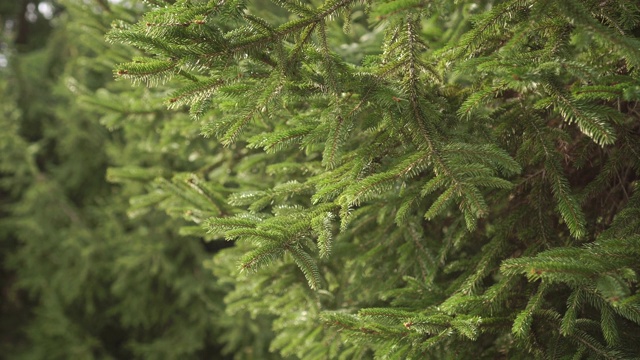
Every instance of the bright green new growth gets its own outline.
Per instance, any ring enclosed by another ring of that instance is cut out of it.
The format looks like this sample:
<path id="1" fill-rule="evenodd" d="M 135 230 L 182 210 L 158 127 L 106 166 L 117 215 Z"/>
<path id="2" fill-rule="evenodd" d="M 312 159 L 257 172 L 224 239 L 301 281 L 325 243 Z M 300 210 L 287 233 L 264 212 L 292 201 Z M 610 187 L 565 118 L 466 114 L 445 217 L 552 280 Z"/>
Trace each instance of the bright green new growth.
<path id="1" fill-rule="evenodd" d="M 170 109 L 189 112 L 209 141 L 209 162 L 193 173 L 161 177 L 151 184 L 149 193 L 132 199 L 132 212 L 158 204 L 170 214 L 194 222 L 180 231 L 214 240 L 234 240 L 236 247 L 219 252 L 208 265 L 219 278 L 236 284 L 227 298 L 227 314 L 272 315 L 275 335 L 270 350 L 304 359 L 363 358 L 599 358 L 608 359 L 635 358 L 640 352 L 640 295 L 637 291 L 640 263 L 640 197 L 636 191 L 640 159 L 640 9 L 635 1 L 532 1 L 288 1 L 257 2 L 184 0 L 153 5 L 140 22 L 116 24 L 107 37 L 112 42 L 129 44 L 143 51 L 141 56 L 115 69 L 118 76 L 170 90 L 165 98 Z M 132 177 L 141 169 L 123 168 L 110 171 L 112 179 Z M 239 263 L 240 274 L 228 271 Z"/>

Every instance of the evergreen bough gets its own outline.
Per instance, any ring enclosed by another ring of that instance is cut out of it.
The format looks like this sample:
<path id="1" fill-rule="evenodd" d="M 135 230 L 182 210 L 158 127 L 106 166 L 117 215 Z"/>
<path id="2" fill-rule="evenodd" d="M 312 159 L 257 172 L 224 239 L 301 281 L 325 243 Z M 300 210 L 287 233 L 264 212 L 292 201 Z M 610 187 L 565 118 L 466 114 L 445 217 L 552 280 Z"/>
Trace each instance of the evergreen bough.
<path id="1" fill-rule="evenodd" d="M 179 231 L 213 241 L 230 240 L 236 245 L 217 254 L 206 264 L 221 282 L 233 287 L 225 298 L 229 332 L 256 321 L 259 333 L 274 333 L 269 345 L 272 352 L 305 359 L 544 358 L 633 359 L 640 355 L 640 294 L 637 287 L 640 268 L 640 196 L 637 191 L 640 160 L 640 9 L 637 1 L 565 0 L 448 1 L 400 0 L 254 1 L 154 0 L 141 20 L 115 23 L 107 39 L 140 49 L 137 57 L 116 67 L 116 76 L 153 86 L 153 97 L 163 97 L 177 119 L 165 119 L 174 129 L 198 127 L 205 139 L 188 156 L 206 159 L 192 169 L 137 165 L 110 169 L 111 181 L 147 181 L 147 192 L 131 199 L 132 213 L 157 206 L 190 222 Z M 251 358 L 250 345 L 239 340 L 246 334 L 232 332 L 225 341 L 238 358 Z M 168 145 L 183 153 L 193 143 L 177 141 Z M 193 123 L 181 120 L 187 110 Z"/>

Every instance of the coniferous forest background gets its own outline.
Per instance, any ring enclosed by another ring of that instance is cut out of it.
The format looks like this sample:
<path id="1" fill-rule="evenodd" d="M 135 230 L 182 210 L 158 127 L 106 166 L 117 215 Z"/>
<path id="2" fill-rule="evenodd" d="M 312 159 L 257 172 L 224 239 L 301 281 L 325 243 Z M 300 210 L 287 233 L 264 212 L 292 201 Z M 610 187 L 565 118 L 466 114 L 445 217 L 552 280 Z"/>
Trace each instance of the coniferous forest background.
<path id="1" fill-rule="evenodd" d="M 17 0 L 0 1 L 0 359 L 640 359 L 640 4 L 634 0 Z"/>

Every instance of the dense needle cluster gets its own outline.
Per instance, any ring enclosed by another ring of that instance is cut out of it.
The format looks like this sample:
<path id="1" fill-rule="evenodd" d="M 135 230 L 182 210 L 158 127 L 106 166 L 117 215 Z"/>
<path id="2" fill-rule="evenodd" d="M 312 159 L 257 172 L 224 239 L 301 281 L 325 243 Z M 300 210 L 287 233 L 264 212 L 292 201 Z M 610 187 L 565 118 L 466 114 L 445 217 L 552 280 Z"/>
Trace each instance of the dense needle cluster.
<path id="1" fill-rule="evenodd" d="M 233 241 L 234 246 L 219 252 L 206 265 L 229 290 L 226 300 L 228 348 L 239 358 L 250 358 L 248 336 L 267 337 L 272 353 L 307 359 L 575 358 L 630 359 L 640 354 L 640 298 L 637 287 L 640 268 L 640 196 L 637 191 L 640 161 L 640 8 L 635 0 L 536 0 L 256 1 L 154 0 L 141 20 L 117 22 L 107 36 L 112 43 L 130 45 L 140 50 L 138 57 L 115 68 L 116 76 L 149 85 L 176 115 L 165 120 L 172 131 L 161 134 L 169 150 L 190 156 L 191 168 L 138 164 L 109 169 L 110 180 L 148 182 L 146 192 L 131 199 L 131 216 L 158 206 L 174 217 L 188 220 L 180 233 L 217 241 Z M 178 115 L 188 110 L 191 123 Z M 197 139 L 195 131 L 210 139 Z"/>

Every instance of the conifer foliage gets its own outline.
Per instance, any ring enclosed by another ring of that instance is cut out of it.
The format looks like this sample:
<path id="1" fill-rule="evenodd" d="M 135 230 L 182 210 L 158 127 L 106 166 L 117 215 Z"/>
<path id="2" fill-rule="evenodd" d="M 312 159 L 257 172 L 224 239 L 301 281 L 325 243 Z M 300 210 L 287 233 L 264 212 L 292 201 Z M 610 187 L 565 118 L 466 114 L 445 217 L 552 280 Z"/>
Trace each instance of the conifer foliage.
<path id="1" fill-rule="evenodd" d="M 107 40 L 139 49 L 137 56 L 117 66 L 115 76 L 150 86 L 156 95 L 164 94 L 167 107 L 178 117 L 187 110 L 193 122 L 181 125 L 209 137 L 188 156 L 207 158 L 198 169 L 161 168 L 145 166 L 112 168 L 107 175 L 113 180 L 150 179 L 146 192 L 131 199 L 132 212 L 157 207 L 191 222 L 179 231 L 214 241 L 233 241 L 234 247 L 220 251 L 206 264 L 221 282 L 232 286 L 226 297 L 226 314 L 241 323 L 249 317 L 265 321 L 258 332 L 273 332 L 269 348 L 273 353 L 307 359 L 539 358 L 612 359 L 636 358 L 640 352 L 640 296 L 637 279 L 640 268 L 640 196 L 637 191 L 640 157 L 640 7 L 636 1 L 551 0 L 394 0 L 287 0 L 257 1 L 154 0 L 141 20 L 115 23 Z M 252 344 L 240 344 L 237 335 L 228 337 L 228 349 L 242 358 Z M 174 149 L 186 155 L 194 143 L 176 140 Z"/>
<path id="2" fill-rule="evenodd" d="M 220 321 L 211 321 L 223 314 L 222 299 L 226 291 L 211 273 L 202 269 L 202 263 L 209 255 L 198 238 L 178 236 L 179 220 L 172 221 L 163 213 L 129 212 L 138 216 L 127 220 L 130 197 L 144 186 L 139 183 L 126 186 L 106 183 L 105 174 L 107 166 L 154 164 L 156 171 L 148 170 L 145 179 L 154 178 L 164 166 L 178 168 L 191 163 L 178 151 L 173 158 L 160 150 L 167 144 L 155 140 L 153 147 L 144 145 L 157 139 L 144 127 L 162 119 L 160 100 L 154 103 L 142 88 L 132 90 L 129 84 L 112 80 L 111 68 L 128 56 L 132 50 L 122 46 L 109 46 L 103 36 L 114 18 L 135 19 L 137 10 L 78 0 L 39 2 L 52 7 L 50 21 L 37 11 L 37 1 L 0 1 L 0 135 L 0 359 L 192 359 L 221 358 Z M 128 94 L 127 101 L 114 101 L 116 91 Z M 129 121 L 130 127 L 117 127 L 123 117 Z M 179 139 L 183 140 L 189 129 L 184 125 Z"/>

